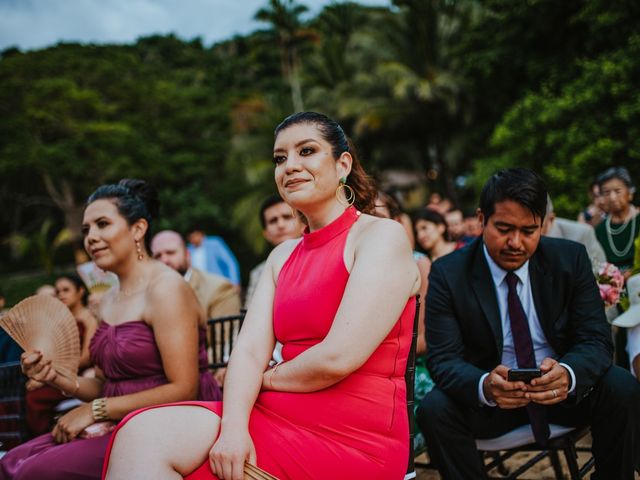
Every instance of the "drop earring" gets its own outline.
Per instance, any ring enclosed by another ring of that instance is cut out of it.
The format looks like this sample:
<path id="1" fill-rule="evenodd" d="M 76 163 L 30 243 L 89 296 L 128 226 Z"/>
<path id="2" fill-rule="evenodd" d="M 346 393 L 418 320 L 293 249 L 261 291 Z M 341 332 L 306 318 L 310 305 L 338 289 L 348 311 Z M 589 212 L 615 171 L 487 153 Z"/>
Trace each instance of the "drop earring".
<path id="1" fill-rule="evenodd" d="M 346 184 L 346 177 L 342 177 L 338 186 L 336 190 L 336 197 L 339 202 L 347 208 L 354 204 L 355 198 L 355 194 L 354 190 L 350 186 Z M 343 191 L 343 195 L 340 194 L 341 188 Z"/>
<path id="2" fill-rule="evenodd" d="M 138 260 L 141 261 L 143 260 L 143 256 L 141 247 L 140 242 L 139 240 L 135 240 L 137 256 Z"/>

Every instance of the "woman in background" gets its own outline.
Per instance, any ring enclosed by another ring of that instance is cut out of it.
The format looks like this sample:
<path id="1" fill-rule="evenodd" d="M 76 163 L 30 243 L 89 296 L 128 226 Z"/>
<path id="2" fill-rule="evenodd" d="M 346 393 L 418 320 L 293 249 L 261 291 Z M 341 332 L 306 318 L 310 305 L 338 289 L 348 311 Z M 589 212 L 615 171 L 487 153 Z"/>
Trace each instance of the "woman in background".
<path id="1" fill-rule="evenodd" d="M 22 366 L 31 383 L 44 383 L 86 402 L 60 418 L 50 434 L 43 435 L 8 452 L 0 461 L 0 479 L 78 480 L 99 479 L 109 437 L 108 433 L 116 421 L 135 409 L 162 403 L 199 398 L 212 400 L 219 398 L 219 388 L 207 370 L 207 359 L 205 347 L 204 315 L 191 288 L 177 272 L 150 257 L 148 243 L 152 219 L 157 216 L 159 207 L 156 190 L 142 180 L 123 180 L 117 184 L 101 186 L 90 196 L 85 209 L 82 228 L 85 248 L 99 268 L 115 273 L 119 279 L 119 289 L 113 289 L 102 299 L 100 307 L 100 324 L 90 344 L 91 359 L 97 369 L 95 378 L 78 377 L 73 379 L 57 375 L 49 360 L 36 351 L 25 352 L 22 356 Z"/>
<path id="2" fill-rule="evenodd" d="M 447 226 L 444 216 L 437 211 L 426 208 L 419 211 L 414 217 L 414 225 L 417 243 L 421 248 L 429 257 L 432 262 L 443 256 L 453 252 L 456 248 L 455 242 L 448 241 Z"/>

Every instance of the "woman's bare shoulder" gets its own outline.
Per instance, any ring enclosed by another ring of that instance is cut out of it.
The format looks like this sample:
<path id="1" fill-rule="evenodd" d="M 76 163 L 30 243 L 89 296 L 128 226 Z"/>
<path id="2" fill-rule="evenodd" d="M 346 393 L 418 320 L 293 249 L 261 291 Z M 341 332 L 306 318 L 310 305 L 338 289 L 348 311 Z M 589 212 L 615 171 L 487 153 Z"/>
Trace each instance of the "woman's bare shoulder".
<path id="1" fill-rule="evenodd" d="M 189 286 L 182 275 L 176 271 L 160 262 L 154 262 L 150 274 L 150 279 L 147 288 L 147 294 L 155 300 L 159 297 L 166 297 L 169 292 L 173 292 L 179 294 L 189 292 Z"/>
<path id="2" fill-rule="evenodd" d="M 399 222 L 390 219 L 377 217 L 363 213 L 354 226 L 355 228 L 353 233 L 358 245 L 363 244 L 375 244 L 379 245 L 388 243 L 392 245 L 405 246 L 409 247 L 409 242 L 405 231 L 403 227 Z"/>

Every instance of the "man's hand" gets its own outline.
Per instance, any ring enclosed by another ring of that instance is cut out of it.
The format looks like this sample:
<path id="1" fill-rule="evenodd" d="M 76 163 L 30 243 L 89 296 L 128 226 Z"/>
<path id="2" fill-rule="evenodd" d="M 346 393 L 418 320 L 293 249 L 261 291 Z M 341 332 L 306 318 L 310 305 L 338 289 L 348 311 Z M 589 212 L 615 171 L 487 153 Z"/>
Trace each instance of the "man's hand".
<path id="1" fill-rule="evenodd" d="M 555 360 L 550 358 L 545 358 L 540 366 L 543 376 L 532 380 L 527 390 L 526 397 L 533 402 L 545 405 L 551 405 L 559 403 L 567 398 L 570 385 L 570 376 L 568 371 Z"/>
<path id="2" fill-rule="evenodd" d="M 526 392 L 529 387 L 522 381 L 510 382 L 507 380 L 507 376 L 509 368 L 503 365 L 497 365 L 484 380 L 483 385 L 483 392 L 487 400 L 495 402 L 499 408 L 510 409 L 526 406 L 531 400 L 525 396 Z"/>

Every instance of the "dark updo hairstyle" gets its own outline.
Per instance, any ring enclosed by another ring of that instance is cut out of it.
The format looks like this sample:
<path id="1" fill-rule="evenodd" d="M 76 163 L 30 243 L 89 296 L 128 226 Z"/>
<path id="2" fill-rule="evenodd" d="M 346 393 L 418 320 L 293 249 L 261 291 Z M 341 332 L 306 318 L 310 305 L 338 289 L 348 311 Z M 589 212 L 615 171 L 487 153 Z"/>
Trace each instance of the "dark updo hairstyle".
<path id="1" fill-rule="evenodd" d="M 87 206 L 97 200 L 102 199 L 108 199 L 113 201 L 117 208 L 120 215 L 131 225 L 140 219 L 145 219 L 149 226 L 144 238 L 144 242 L 147 252 L 151 252 L 150 244 L 152 220 L 157 217 L 159 210 L 159 203 L 158 194 L 155 188 L 150 184 L 143 180 L 135 179 L 122 179 L 116 184 L 108 184 L 100 186 L 89 197 L 86 204 Z"/>
<path id="2" fill-rule="evenodd" d="M 81 288 L 85 290 L 82 296 L 81 301 L 83 306 L 87 306 L 88 302 L 89 290 L 83 280 L 77 274 L 73 273 L 66 273 L 59 276 L 56 280 L 57 281 L 62 279 L 70 281 L 75 287 L 77 291 Z"/>
<path id="3" fill-rule="evenodd" d="M 495 211 L 495 204 L 501 202 L 509 200 L 513 201 L 528 209 L 535 217 L 539 217 L 541 224 L 545 217 L 547 205 L 547 188 L 542 178 L 532 170 L 520 167 L 499 170 L 488 179 L 481 192 L 479 207 L 484 216 L 484 225 Z"/>
<path id="4" fill-rule="evenodd" d="M 430 208 L 424 208 L 416 213 L 413 218 L 414 232 L 415 234 L 415 227 L 418 221 L 421 220 L 432 223 L 438 226 L 440 225 L 444 226 L 443 238 L 446 240 L 448 239 L 448 229 L 445 217 L 438 212 Z"/>
<path id="5" fill-rule="evenodd" d="M 353 189 L 355 196 L 354 206 L 363 213 L 373 214 L 375 207 L 375 201 L 377 193 L 373 180 L 367 175 L 359 161 L 355 148 L 351 140 L 347 137 L 342 128 L 337 122 L 322 114 L 314 112 L 298 112 L 284 119 L 275 129 L 274 136 L 277 137 L 280 132 L 292 126 L 302 124 L 310 124 L 316 126 L 324 140 L 332 146 L 332 152 L 334 159 L 338 159 L 342 153 L 349 152 L 353 160 L 350 173 L 347 178 L 347 184 Z"/>

